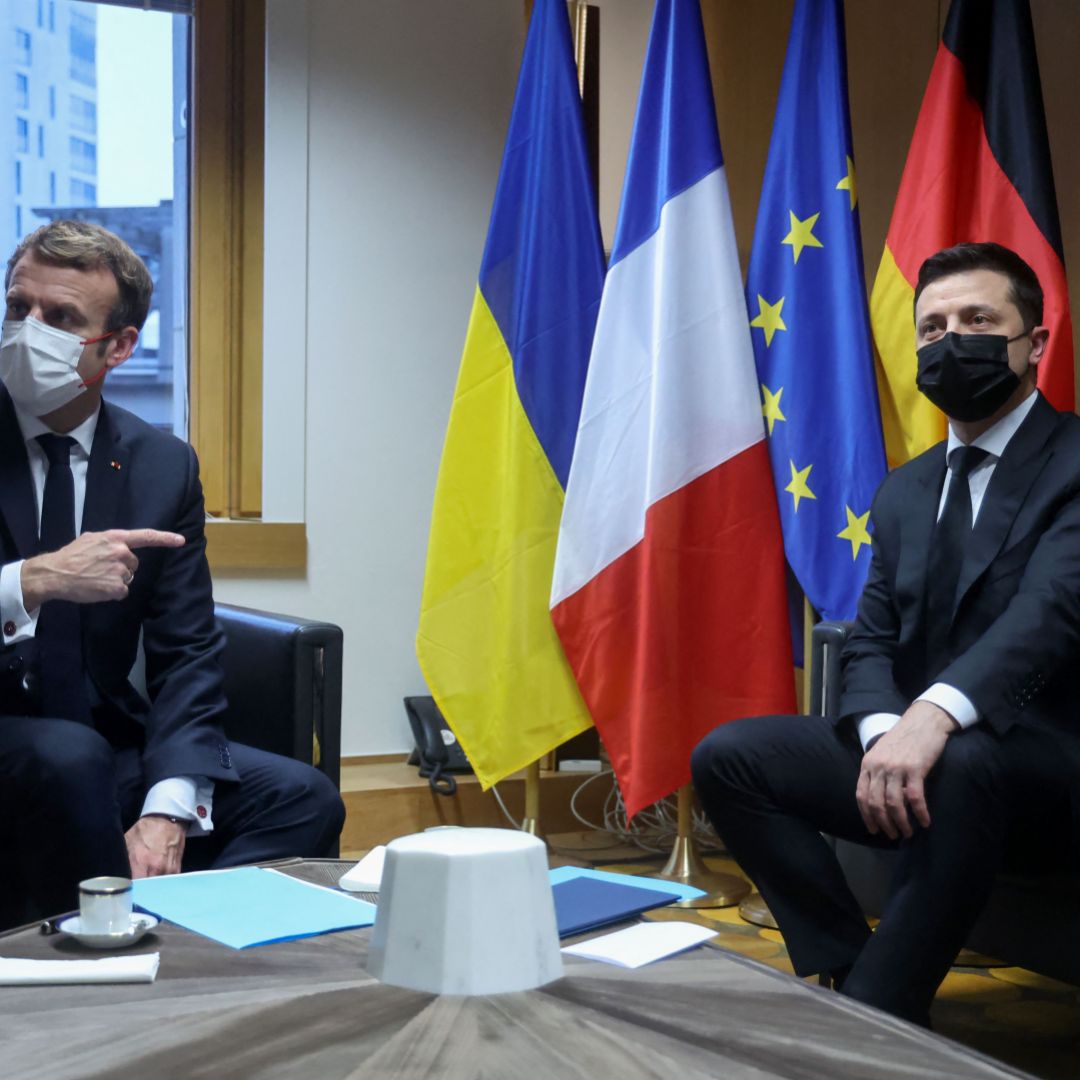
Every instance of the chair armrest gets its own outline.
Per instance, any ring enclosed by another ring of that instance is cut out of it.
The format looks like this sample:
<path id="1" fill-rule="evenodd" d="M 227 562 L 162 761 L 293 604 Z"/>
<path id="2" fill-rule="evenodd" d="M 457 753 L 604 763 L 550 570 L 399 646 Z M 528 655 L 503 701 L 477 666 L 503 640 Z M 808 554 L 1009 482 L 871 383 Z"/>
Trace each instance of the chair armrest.
<path id="1" fill-rule="evenodd" d="M 227 639 L 224 655 L 225 689 L 228 705 L 224 725 L 230 739 L 315 765 L 340 788 L 340 745 L 343 632 L 337 625 L 217 603 L 214 610 Z"/>
<path id="2" fill-rule="evenodd" d="M 840 695 L 842 687 L 840 661 L 842 647 L 854 626 L 853 622 L 823 621 L 814 625 L 811 636 L 811 660 L 810 701 L 805 704 L 809 715 L 825 716 L 836 716 L 839 710 Z"/>

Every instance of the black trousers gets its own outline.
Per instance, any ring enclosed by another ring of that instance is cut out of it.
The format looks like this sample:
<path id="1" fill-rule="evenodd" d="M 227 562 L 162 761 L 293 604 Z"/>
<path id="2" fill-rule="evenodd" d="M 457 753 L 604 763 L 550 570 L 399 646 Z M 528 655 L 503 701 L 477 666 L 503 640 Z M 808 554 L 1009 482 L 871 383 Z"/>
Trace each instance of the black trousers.
<path id="1" fill-rule="evenodd" d="M 137 749 L 115 750 L 95 729 L 71 721 L 20 717 L 0 718 L 0 928 L 77 907 L 77 882 L 93 875 L 130 875 L 124 833 L 139 817 L 147 788 Z M 188 837 L 183 860 L 183 870 L 218 868 L 290 856 L 324 856 L 339 834 L 345 817 L 340 794 L 324 775 L 306 764 L 231 742 L 231 757 L 241 779 L 234 783 L 215 783 L 212 833 Z"/>
<path id="2" fill-rule="evenodd" d="M 778 922 L 797 973 L 804 975 L 852 967 L 842 987 L 845 994 L 919 1023 L 927 1023 L 931 1000 L 988 898 L 995 876 L 1011 851 L 1064 864 L 1070 858 L 1070 787 L 1078 763 L 1056 735 L 1014 725 L 1003 737 L 981 724 L 951 737 L 925 785 L 931 826 L 895 843 L 865 830 L 854 796 L 863 752 L 853 729 L 819 717 L 771 716 L 734 721 L 716 729 L 693 751 L 693 781 L 702 804 L 730 852 L 755 883 Z M 866 845 L 900 848 L 892 888 L 878 927 L 872 935 L 824 833 Z"/>

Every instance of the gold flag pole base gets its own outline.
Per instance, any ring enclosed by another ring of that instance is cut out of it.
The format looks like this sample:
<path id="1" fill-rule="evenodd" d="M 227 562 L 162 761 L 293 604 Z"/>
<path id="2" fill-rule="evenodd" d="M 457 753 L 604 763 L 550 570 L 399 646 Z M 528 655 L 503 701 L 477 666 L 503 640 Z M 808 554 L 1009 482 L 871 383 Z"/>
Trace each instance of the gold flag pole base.
<path id="1" fill-rule="evenodd" d="M 741 918 L 752 924 L 773 929 L 778 929 L 778 925 L 769 907 L 760 893 L 754 892 L 742 901 L 739 906 L 739 914 Z"/>
<path id="2" fill-rule="evenodd" d="M 527 765 L 525 772 L 525 800 L 524 813 L 520 830 L 547 842 L 540 829 L 539 816 L 540 765 L 539 759 Z"/>
<path id="3" fill-rule="evenodd" d="M 692 792 L 689 785 L 684 785 L 678 792 L 678 833 L 668 862 L 656 877 L 701 889 L 706 895 L 680 902 L 674 906 L 686 908 L 724 907 L 738 904 L 750 891 L 750 885 L 737 875 L 713 872 L 706 865 L 699 854 L 691 832 L 691 812 Z"/>

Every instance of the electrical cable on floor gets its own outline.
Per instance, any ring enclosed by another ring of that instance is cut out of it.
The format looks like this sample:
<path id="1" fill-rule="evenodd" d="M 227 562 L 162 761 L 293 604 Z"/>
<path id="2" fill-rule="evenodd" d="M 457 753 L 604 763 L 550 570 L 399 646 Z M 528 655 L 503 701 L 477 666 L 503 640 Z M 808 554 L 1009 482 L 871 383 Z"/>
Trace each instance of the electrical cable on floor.
<path id="1" fill-rule="evenodd" d="M 520 831 L 523 827 L 523 823 L 516 820 L 510 813 L 498 789 L 497 785 L 493 785 L 490 790 L 504 815 L 513 828 Z"/>
<path id="2" fill-rule="evenodd" d="M 674 797 L 665 798 L 638 813 L 632 822 L 627 821 L 625 806 L 612 770 L 607 769 L 602 772 L 590 775 L 578 785 L 571 796 L 570 809 L 575 819 L 588 830 L 610 834 L 620 842 L 632 845 L 652 854 L 664 854 L 670 851 L 678 832 L 677 803 Z M 585 817 L 578 807 L 578 800 L 589 784 L 606 777 L 611 786 L 603 806 L 601 823 L 594 822 Z M 721 852 L 725 850 L 707 818 L 702 812 L 695 809 L 692 820 L 692 834 L 702 852 Z"/>

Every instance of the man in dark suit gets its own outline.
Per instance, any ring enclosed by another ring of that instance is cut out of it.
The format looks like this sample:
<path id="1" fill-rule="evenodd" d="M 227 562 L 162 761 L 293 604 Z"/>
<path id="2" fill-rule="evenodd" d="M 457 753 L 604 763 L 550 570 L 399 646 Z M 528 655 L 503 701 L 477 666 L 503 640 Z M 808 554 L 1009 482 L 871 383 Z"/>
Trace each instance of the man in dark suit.
<path id="1" fill-rule="evenodd" d="M 759 888 L 780 926 L 797 973 L 829 972 L 841 992 L 925 1025 L 933 996 L 989 895 L 996 873 L 1018 839 L 1027 847 L 1069 848 L 1072 779 L 1080 774 L 1080 727 L 1074 687 L 1080 652 L 1080 419 L 1056 412 L 1036 391 L 1036 369 L 1047 344 L 1041 289 L 1033 272 L 1016 254 L 995 244 L 965 244 L 933 255 L 921 268 L 915 298 L 918 387 L 949 416 L 949 439 L 888 475 L 875 497 L 873 557 L 853 632 L 843 654 L 843 691 L 839 718 L 763 717 L 720 726 L 696 748 L 692 764 L 695 786 L 720 835 Z M 864 844 L 899 847 L 898 866 L 880 924 L 872 936 L 822 832 Z"/>
<path id="2" fill-rule="evenodd" d="M 323 855 L 344 821 L 340 797 L 325 776 L 306 765 L 225 741 L 221 630 L 215 624 L 210 576 L 205 554 L 204 507 L 196 457 L 188 445 L 100 398 L 104 377 L 130 356 L 148 309 L 153 284 L 143 263 L 123 241 L 93 224 L 59 221 L 39 229 L 20 244 L 7 266 L 5 318 L 0 346 L 0 659 L 0 925 L 74 906 L 78 880 L 96 875 L 145 876 L 294 855 Z M 142 634 L 148 703 L 129 680 Z"/>

